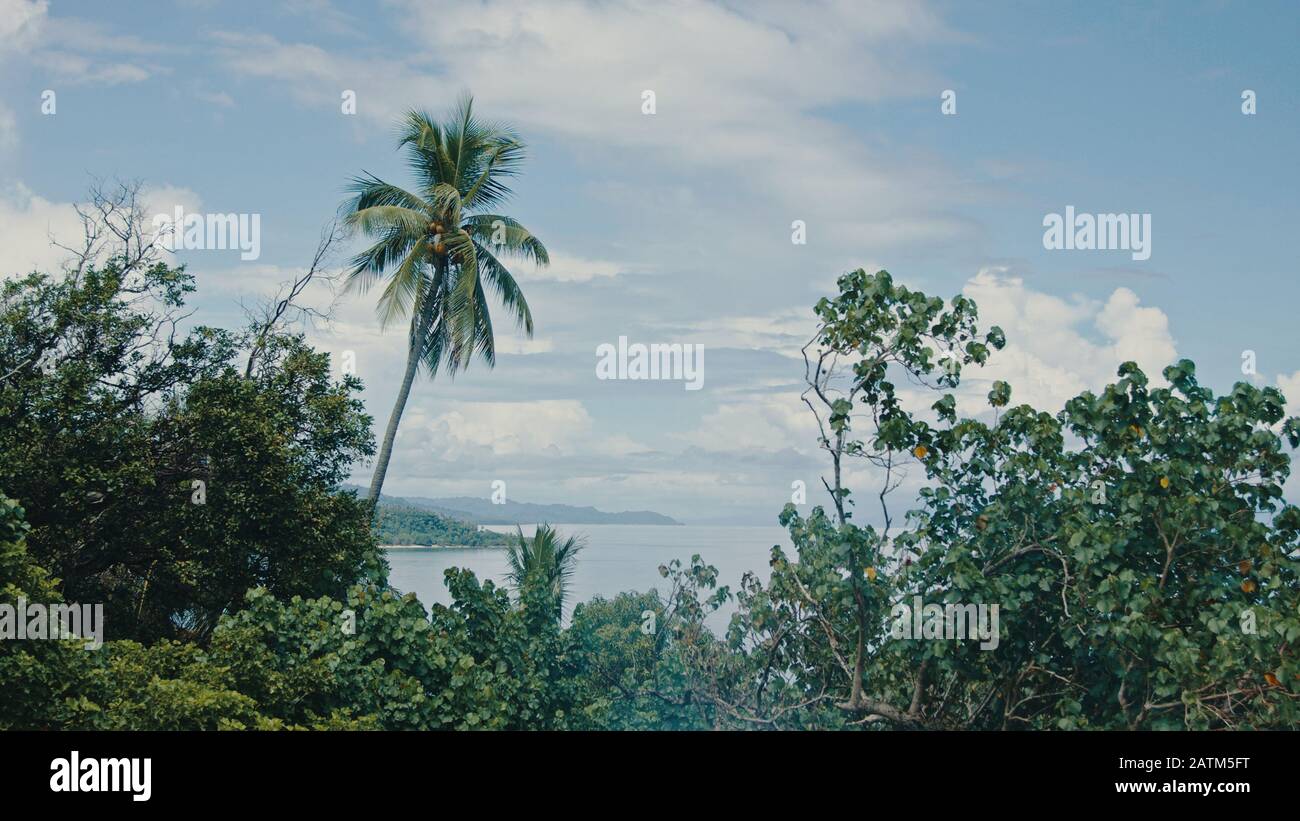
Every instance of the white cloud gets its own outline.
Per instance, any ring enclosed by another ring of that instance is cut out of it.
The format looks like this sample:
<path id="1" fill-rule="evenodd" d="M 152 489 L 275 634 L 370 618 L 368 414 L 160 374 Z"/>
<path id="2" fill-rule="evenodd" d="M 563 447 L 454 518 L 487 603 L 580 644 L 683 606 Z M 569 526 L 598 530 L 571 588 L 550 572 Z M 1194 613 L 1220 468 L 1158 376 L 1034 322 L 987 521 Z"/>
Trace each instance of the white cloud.
<path id="1" fill-rule="evenodd" d="M 188 213 L 196 213 L 202 211 L 202 201 L 196 192 L 185 187 L 168 184 L 153 186 L 146 186 L 141 193 L 145 213 L 151 218 L 156 214 L 165 214 L 170 215 L 174 213 L 174 209 L 178 206 Z"/>
<path id="2" fill-rule="evenodd" d="M 164 69 L 151 63 L 135 61 L 120 61 L 99 56 L 125 54 L 139 57 L 169 52 L 169 47 L 150 43 L 133 35 L 120 35 L 99 24 L 72 18 L 50 17 L 48 0 L 0 0 L 0 71 L 11 71 L 5 64 L 19 55 L 24 62 L 43 69 L 47 77 L 55 86 L 89 84 L 106 85 L 139 82 Z M 13 109 L 0 101 L 0 156 L 13 152 L 19 141 L 17 125 Z"/>
<path id="3" fill-rule="evenodd" d="M 1149 375 L 1157 374 L 1176 359 L 1176 348 L 1169 331 L 1168 317 L 1159 308 L 1139 307 L 1139 297 L 1129 288 L 1118 288 L 1113 292 L 1096 320 L 1096 326 L 1113 342 L 1107 353 L 1112 359 L 1137 361 Z"/>
<path id="4" fill-rule="evenodd" d="M 1066 299 L 1027 288 L 1022 278 L 1007 275 L 1005 269 L 983 269 L 964 286 L 963 293 L 977 303 L 982 328 L 998 324 L 1006 332 L 1007 348 L 992 353 L 988 366 L 963 369 L 962 409 L 968 413 L 984 411 L 988 383 L 1000 379 L 1011 384 L 1014 404 L 1026 403 L 1043 410 L 1058 411 L 1066 401 L 1084 390 L 1097 390 L 1115 379 L 1117 366 L 1128 360 L 1136 361 L 1154 384 L 1162 383 L 1161 370 L 1177 360 L 1176 344 L 1171 335 L 1167 316 L 1158 308 L 1140 306 L 1138 296 L 1128 288 L 1117 288 L 1104 303 L 1080 297 Z"/>
<path id="5" fill-rule="evenodd" d="M 0 278 L 24 275 L 32 271 L 55 272 L 69 259 L 69 252 L 55 243 L 78 248 L 83 236 L 82 224 L 73 203 L 51 201 L 37 195 L 20 182 L 0 192 Z M 141 195 L 146 221 L 155 213 L 170 213 L 177 203 L 190 211 L 199 211 L 201 204 L 198 195 L 186 188 L 168 185 L 143 188 Z"/>
<path id="6" fill-rule="evenodd" d="M 725 316 L 705 321 L 690 323 L 685 326 L 690 331 L 688 342 L 703 344 L 708 348 L 736 348 L 768 351 L 802 361 L 802 349 L 812 336 L 816 328 L 816 318 L 811 310 L 806 308 L 783 309 L 760 315 Z"/>
<path id="7" fill-rule="evenodd" d="M 816 422 L 807 406 L 801 400 L 798 393 L 755 394 L 722 404 L 702 418 L 696 428 L 686 433 L 674 434 L 673 438 L 708 451 L 722 452 L 769 451 L 777 452 L 789 449 L 807 453 L 816 447 L 817 433 Z"/>
<path id="8" fill-rule="evenodd" d="M 603 441 L 593 434 L 593 420 L 584 405 L 576 400 L 543 400 L 524 402 L 450 402 L 450 409 L 430 417 L 421 405 L 409 408 L 400 433 L 403 449 L 435 456 L 437 460 L 452 461 L 465 457 L 567 456 L 580 452 L 601 451 L 613 455 L 639 448 L 627 438 L 617 437 Z"/>
<path id="9" fill-rule="evenodd" d="M 132 34 L 120 34 L 99 23 L 68 17 L 50 17 L 46 0 L 0 0 L 0 57 L 8 50 L 26 51 L 28 60 L 45 71 L 55 83 L 110 85 L 139 82 L 166 69 L 155 62 L 153 58 L 174 51 L 174 47 L 151 42 Z"/>
<path id="10" fill-rule="evenodd" d="M 177 52 L 179 47 L 150 41 L 133 34 L 122 34 L 99 22 L 69 17 L 52 17 L 44 27 L 44 42 L 78 52 L 109 53 L 143 57 L 158 56 Z"/>
<path id="11" fill-rule="evenodd" d="M 25 48 L 37 37 L 47 18 L 48 8 L 48 0 L 0 0 L 0 57 L 8 50 Z"/>
<path id="12" fill-rule="evenodd" d="M 495 455 L 504 456 L 521 453 L 533 454 L 550 450 L 568 450 L 590 430 L 591 418 L 581 403 L 570 400 L 548 400 L 524 403 L 458 403 L 456 408 L 429 420 L 421 419 L 421 413 L 417 410 L 406 433 L 409 438 L 426 440 L 430 444 L 437 443 L 434 450 L 454 459 L 459 448 L 475 446 L 487 448 Z"/>
<path id="13" fill-rule="evenodd" d="M 0 0 L 0 71 L 8 71 L 2 63 L 14 53 L 25 52 L 39 37 L 48 12 L 48 3 L 44 0 Z M 16 119 L 13 110 L 0 100 L 0 157 L 17 148 L 19 138 Z"/>
<path id="14" fill-rule="evenodd" d="M 778 2 L 730 6 L 703 1 L 662 4 L 573 0 L 538 5 L 507 0 L 455 5 L 399 4 L 403 31 L 438 58 L 436 72 L 424 60 L 336 55 L 310 43 L 285 43 L 264 34 L 217 32 L 219 57 L 237 73 L 284 82 L 298 101 L 311 106 L 338 105 L 338 89 L 356 90 L 359 114 L 385 129 L 415 99 L 436 110 L 448 105 L 459 90 L 472 87 L 481 111 L 507 119 L 529 133 L 543 132 L 613 158 L 635 154 L 637 161 L 700 184 L 699 173 L 730 175 L 759 197 L 753 203 L 785 203 L 819 241 L 845 247 L 922 243 L 968 235 L 973 227 L 943 212 L 969 191 L 932 159 L 893 149 L 887 158 L 869 142 L 823 115 L 828 106 L 862 105 L 893 97 L 928 95 L 945 86 L 918 65 L 909 49 L 955 38 L 923 3 L 825 2 L 795 11 Z M 724 234 L 729 215 L 714 208 L 707 225 L 684 224 L 682 228 Z M 645 89 L 656 93 L 657 113 L 648 117 L 640 112 Z"/>
<path id="15" fill-rule="evenodd" d="M 0 193 L 0 277 L 21 276 L 36 270 L 49 272 L 58 271 L 68 256 L 68 252 L 51 244 L 51 236 L 69 245 L 82 235 L 81 224 L 71 203 L 55 203 L 38 196 L 20 183 Z"/>
<path id="16" fill-rule="evenodd" d="M 612 278 L 621 273 L 628 271 L 628 267 L 619 263 L 603 260 L 589 259 L 559 252 L 549 254 L 550 264 L 542 268 L 528 260 L 514 261 L 507 258 L 502 260 L 519 281 L 587 282 L 599 278 Z"/>
<path id="17" fill-rule="evenodd" d="M 84 84 L 109 86 L 143 81 L 151 77 L 151 70 L 143 66 L 131 63 L 107 62 L 92 59 L 78 53 L 59 50 L 49 50 L 41 53 L 34 58 L 34 62 L 49 73 L 50 77 L 57 83 L 76 85 Z"/>
<path id="18" fill-rule="evenodd" d="M 1289 375 L 1279 374 L 1277 378 L 1277 386 L 1286 399 L 1285 413 L 1287 417 L 1300 415 L 1300 370 Z"/>

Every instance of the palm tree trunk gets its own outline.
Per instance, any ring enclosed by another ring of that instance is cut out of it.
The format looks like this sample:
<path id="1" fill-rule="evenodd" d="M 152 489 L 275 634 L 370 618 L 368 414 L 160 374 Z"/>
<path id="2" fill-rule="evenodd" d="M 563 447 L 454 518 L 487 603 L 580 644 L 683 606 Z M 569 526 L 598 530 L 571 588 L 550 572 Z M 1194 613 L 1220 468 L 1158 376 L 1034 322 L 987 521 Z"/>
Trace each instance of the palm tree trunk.
<path id="1" fill-rule="evenodd" d="M 377 509 L 382 488 L 391 456 L 396 434 L 418 369 L 422 344 L 422 335 L 413 321 L 407 363 L 402 384 L 392 410 L 370 485 L 368 497 Z"/>

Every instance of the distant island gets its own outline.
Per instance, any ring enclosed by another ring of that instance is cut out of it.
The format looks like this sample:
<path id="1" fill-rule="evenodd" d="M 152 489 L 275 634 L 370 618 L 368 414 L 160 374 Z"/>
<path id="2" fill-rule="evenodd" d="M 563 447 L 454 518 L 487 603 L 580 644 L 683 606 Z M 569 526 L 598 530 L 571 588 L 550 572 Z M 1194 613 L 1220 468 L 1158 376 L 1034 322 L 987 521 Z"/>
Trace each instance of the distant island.
<path id="1" fill-rule="evenodd" d="M 380 545 L 407 545 L 481 547 L 506 545 L 510 537 L 487 530 L 480 530 L 477 525 L 430 511 L 382 501 L 372 529 Z"/>
<path id="2" fill-rule="evenodd" d="M 589 506 L 582 507 L 560 504 L 538 504 L 508 501 L 497 505 L 487 498 L 465 497 L 436 498 L 387 496 L 381 495 L 381 504 L 430 512 L 449 518 L 480 525 L 501 525 L 532 524 L 545 522 L 567 524 L 598 524 L 683 525 L 670 517 L 650 511 L 605 512 Z M 362 490 L 355 486 L 344 486 L 348 489 Z"/>

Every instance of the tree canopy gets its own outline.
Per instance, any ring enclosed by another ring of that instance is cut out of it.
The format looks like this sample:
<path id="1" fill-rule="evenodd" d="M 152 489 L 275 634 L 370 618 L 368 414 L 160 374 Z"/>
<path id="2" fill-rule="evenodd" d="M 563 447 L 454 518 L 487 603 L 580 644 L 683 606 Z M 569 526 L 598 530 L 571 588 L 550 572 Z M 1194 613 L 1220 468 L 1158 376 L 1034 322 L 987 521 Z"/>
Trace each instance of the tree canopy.
<path id="1" fill-rule="evenodd" d="M 338 487 L 348 464 L 374 449 L 352 378 L 332 379 L 327 360 L 293 334 L 172 329 L 192 280 L 182 269 L 117 261 L 58 277 L 37 274 L 5 284 L 0 302 L 0 601 L 103 601 L 111 640 L 94 652 L 73 641 L 0 641 L 0 727 L 69 728 L 965 729 L 1295 727 L 1300 670 L 1293 647 L 1300 634 L 1300 511 L 1282 497 L 1300 431 L 1279 390 L 1241 382 L 1222 395 L 1199 383 L 1191 361 L 1173 363 L 1155 380 L 1129 361 L 1099 391 L 1082 393 L 1054 411 L 1013 404 L 1013 386 L 997 381 L 975 406 L 961 382 L 1007 344 L 1000 328 L 980 329 L 976 304 L 961 296 L 946 301 L 908 289 L 884 273 L 849 272 L 815 309 L 820 327 L 806 349 L 807 406 L 820 427 L 829 505 L 780 512 L 795 549 L 772 548 L 768 579 L 752 571 L 732 591 L 700 557 L 661 566 L 662 588 L 577 603 L 566 625 L 558 606 L 577 543 L 550 532 L 546 544 L 520 543 L 514 595 L 461 569 L 446 571 L 453 604 L 429 607 L 389 587 L 369 526 L 370 506 Z M 899 607 L 915 601 L 949 609 L 996 605 L 995 634 L 897 632 Z M 705 619 L 724 605 L 735 609 L 722 636 L 708 630 Z M 850 464 L 867 465 L 875 487 L 847 487 Z M 236 366 L 257 345 L 257 367 Z"/>

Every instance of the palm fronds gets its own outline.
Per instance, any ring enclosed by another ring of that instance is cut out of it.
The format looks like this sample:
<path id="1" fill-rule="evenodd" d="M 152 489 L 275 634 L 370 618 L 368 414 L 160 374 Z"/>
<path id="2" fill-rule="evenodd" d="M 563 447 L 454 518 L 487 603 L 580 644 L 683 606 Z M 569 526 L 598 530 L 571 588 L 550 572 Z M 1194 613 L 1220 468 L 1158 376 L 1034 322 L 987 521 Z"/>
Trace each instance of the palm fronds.
<path id="1" fill-rule="evenodd" d="M 517 539 L 507 546 L 507 578 L 522 600 L 528 591 L 543 593 L 554 609 L 554 617 L 558 619 L 563 610 L 563 603 L 576 567 L 578 555 L 585 546 L 585 539 L 575 535 L 562 540 L 559 533 L 548 524 L 540 524 L 532 539 L 527 539 L 519 528 Z"/>

